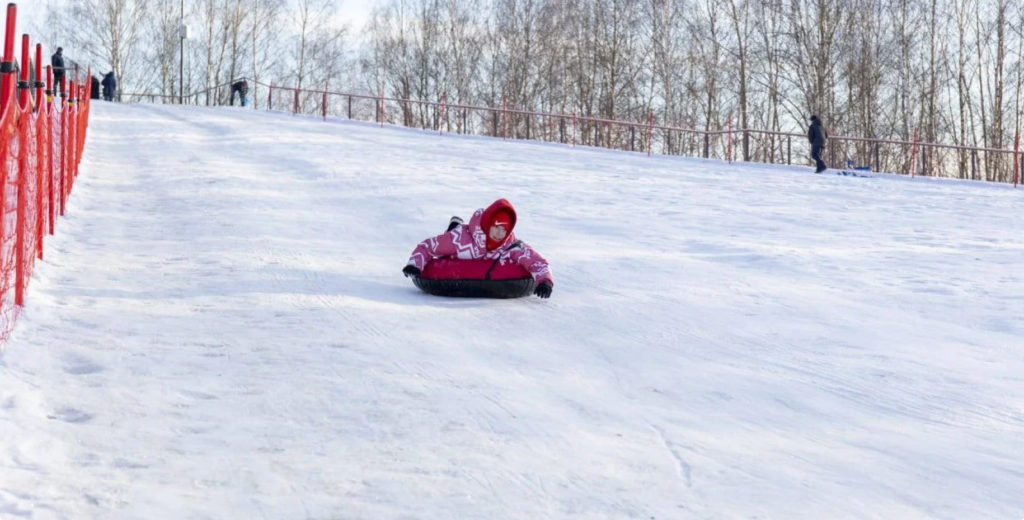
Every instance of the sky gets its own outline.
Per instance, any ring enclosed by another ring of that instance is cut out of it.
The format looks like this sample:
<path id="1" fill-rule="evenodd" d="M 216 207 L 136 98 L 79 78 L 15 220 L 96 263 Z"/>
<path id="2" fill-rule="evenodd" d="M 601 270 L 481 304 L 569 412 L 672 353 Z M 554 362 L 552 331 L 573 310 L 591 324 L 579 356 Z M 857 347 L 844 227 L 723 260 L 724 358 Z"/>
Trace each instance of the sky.
<path id="1" fill-rule="evenodd" d="M 80 176 L 28 287 L 26 306 L 0 356 L 0 518 L 406 518 L 429 519 L 808 518 L 1022 518 L 1024 511 L 1024 358 L 1019 351 L 1024 330 L 1024 222 L 1016 218 L 1024 192 L 1011 186 L 870 174 L 866 178 L 812 173 L 811 167 L 744 164 L 455 135 L 332 119 L 231 108 L 94 103 Z M 507 300 L 449 299 L 425 295 L 400 273 L 416 243 L 443 231 L 452 215 L 466 217 L 501 196 L 517 207 L 516 235 L 548 259 L 555 279 L 553 296 Z"/>
<path id="2" fill-rule="evenodd" d="M 377 5 L 382 5 L 386 0 L 338 0 L 335 2 L 337 9 L 336 22 L 340 24 L 349 24 L 353 29 L 353 33 L 359 33 L 368 19 L 373 8 Z M 50 6 L 58 6 L 64 4 L 65 0 L 29 0 L 15 3 L 18 7 L 18 34 L 24 33 L 27 29 L 35 42 L 37 38 L 31 33 L 38 33 L 36 29 L 45 19 L 47 11 Z M 49 42 L 43 42 L 46 48 L 50 47 Z"/>

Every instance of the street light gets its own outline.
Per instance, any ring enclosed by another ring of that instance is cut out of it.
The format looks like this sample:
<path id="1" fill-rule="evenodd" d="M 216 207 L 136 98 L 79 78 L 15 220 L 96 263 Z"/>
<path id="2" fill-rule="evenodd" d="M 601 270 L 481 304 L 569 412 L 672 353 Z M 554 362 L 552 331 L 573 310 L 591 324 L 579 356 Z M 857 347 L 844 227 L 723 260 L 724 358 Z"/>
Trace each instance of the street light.
<path id="1" fill-rule="evenodd" d="M 180 15 L 179 40 L 180 44 L 179 53 L 179 104 L 184 104 L 183 99 L 183 92 L 184 76 L 183 72 L 184 50 L 184 42 L 187 37 L 188 39 L 188 28 L 184 23 L 184 0 L 181 0 L 180 7 Z"/>

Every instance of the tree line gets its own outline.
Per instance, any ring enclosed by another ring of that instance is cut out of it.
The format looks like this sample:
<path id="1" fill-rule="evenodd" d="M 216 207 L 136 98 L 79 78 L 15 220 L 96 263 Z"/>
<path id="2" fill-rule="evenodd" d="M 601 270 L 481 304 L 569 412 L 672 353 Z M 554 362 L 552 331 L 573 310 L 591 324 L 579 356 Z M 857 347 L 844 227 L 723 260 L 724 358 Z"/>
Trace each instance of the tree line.
<path id="1" fill-rule="evenodd" d="M 642 122 L 652 113 L 659 124 L 711 131 L 732 127 L 782 132 L 805 131 L 808 116 L 818 114 L 831 133 L 870 138 L 914 139 L 972 147 L 1012 148 L 1021 128 L 1024 39 L 1024 3 L 1008 0 L 383 0 L 364 27 L 350 28 L 331 22 L 344 13 L 330 0 L 189 0 L 178 3 L 147 0 L 73 0 L 50 16 L 52 29 L 75 41 L 70 47 L 111 65 L 128 89 L 175 94 L 180 85 L 190 92 L 241 76 L 282 85 L 382 93 L 390 97 L 455 102 Z M 961 153 L 941 159 L 958 163 L 960 175 L 1006 180 L 1005 158 L 987 154 L 980 158 Z M 771 160 L 784 152 L 782 140 L 759 139 L 749 152 L 756 160 Z M 179 74 L 179 27 L 182 8 L 193 35 L 185 43 L 185 74 Z M 207 103 L 224 103 L 226 93 L 213 93 Z M 406 106 L 404 118 L 427 117 Z M 968 161 L 1000 162 L 972 169 Z M 524 123 L 513 120 L 513 132 Z"/>

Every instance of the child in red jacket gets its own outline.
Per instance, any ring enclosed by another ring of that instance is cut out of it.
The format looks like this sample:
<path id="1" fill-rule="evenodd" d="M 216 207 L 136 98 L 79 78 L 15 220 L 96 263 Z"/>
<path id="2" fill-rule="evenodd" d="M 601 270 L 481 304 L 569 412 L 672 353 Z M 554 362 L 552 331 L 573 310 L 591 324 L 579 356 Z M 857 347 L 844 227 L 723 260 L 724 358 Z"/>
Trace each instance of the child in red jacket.
<path id="1" fill-rule="evenodd" d="M 530 273 L 535 282 L 534 294 L 542 298 L 550 297 L 554 282 L 547 261 L 528 245 L 516 239 L 513 231 L 516 221 L 515 208 L 506 199 L 499 199 L 486 208 L 477 209 L 467 225 L 456 220 L 446 233 L 424 240 L 416 246 L 403 270 L 406 276 L 418 276 L 427 263 L 434 258 L 449 257 L 464 259 L 498 259 L 501 264 L 512 262 L 520 264 Z"/>

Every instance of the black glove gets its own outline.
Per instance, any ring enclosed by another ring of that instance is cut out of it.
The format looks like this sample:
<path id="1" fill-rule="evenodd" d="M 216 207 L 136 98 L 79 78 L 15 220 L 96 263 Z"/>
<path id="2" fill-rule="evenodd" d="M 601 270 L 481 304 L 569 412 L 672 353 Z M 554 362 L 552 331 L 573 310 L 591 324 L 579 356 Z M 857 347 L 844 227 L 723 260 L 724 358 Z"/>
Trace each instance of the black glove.
<path id="1" fill-rule="evenodd" d="M 407 265 L 402 269 L 402 273 L 407 277 L 411 277 L 418 276 L 422 272 L 418 268 L 413 265 Z"/>
<path id="2" fill-rule="evenodd" d="M 552 285 L 547 282 L 543 282 L 535 287 L 534 294 L 537 296 L 544 299 L 549 298 L 552 292 Z"/>

